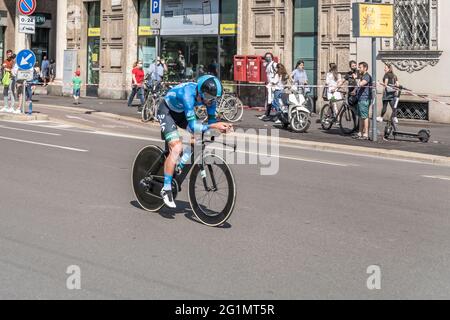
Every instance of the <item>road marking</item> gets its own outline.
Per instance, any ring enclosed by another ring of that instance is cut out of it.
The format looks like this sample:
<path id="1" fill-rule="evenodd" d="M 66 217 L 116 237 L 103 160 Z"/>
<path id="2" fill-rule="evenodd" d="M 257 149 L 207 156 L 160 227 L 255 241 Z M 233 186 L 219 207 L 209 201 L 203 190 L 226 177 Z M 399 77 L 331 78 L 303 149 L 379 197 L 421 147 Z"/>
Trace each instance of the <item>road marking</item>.
<path id="1" fill-rule="evenodd" d="M 4 126 L 0 125 L 0 128 L 5 129 L 19 131 L 34 133 L 36 133 L 45 135 L 58 136 L 62 136 L 59 134 L 46 132 L 30 130 L 18 128 Z"/>
<path id="2" fill-rule="evenodd" d="M 426 175 L 422 176 L 422 177 L 430 179 L 434 179 L 441 180 L 450 181 L 450 177 L 448 176 L 427 176 Z"/>
<path id="3" fill-rule="evenodd" d="M 238 150 L 235 152 L 240 153 L 252 155 L 256 155 L 262 157 L 275 157 L 281 159 L 291 160 L 305 162 L 314 163 L 333 166 L 346 167 L 352 166 L 355 167 L 359 165 L 351 164 L 346 164 L 334 162 L 319 160 L 303 158 L 298 157 L 294 157 L 278 155 L 270 155 L 251 152 L 241 151 Z"/>
<path id="4" fill-rule="evenodd" d="M 48 144 L 30 141 L 12 138 L 0 136 L 0 139 L 5 140 L 23 143 L 28 144 L 43 146 L 47 147 L 54 148 L 71 151 L 80 152 L 88 152 L 88 150 L 81 149 L 63 146 L 57 145 Z"/>
<path id="5" fill-rule="evenodd" d="M 71 119 L 75 119 L 90 123 L 94 123 L 95 124 L 96 122 L 82 118 L 83 117 L 72 116 L 70 115 L 66 115 L 67 118 Z"/>

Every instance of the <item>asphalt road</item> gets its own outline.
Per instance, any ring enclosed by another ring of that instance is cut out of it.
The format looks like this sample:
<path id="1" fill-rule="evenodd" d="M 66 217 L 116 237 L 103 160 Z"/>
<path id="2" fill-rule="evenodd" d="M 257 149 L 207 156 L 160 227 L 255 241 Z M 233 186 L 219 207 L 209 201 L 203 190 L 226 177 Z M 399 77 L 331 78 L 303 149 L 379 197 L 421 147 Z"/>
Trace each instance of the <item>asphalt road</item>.
<path id="1" fill-rule="evenodd" d="M 309 150 L 283 145 L 274 161 L 279 161 L 279 172 L 274 176 L 262 176 L 260 165 L 233 165 L 237 180 L 238 196 L 236 209 L 228 224 L 222 228 L 208 228 L 196 222 L 190 212 L 185 191 L 181 195 L 178 210 L 164 210 L 159 214 L 148 214 L 137 206 L 131 189 L 130 168 L 135 155 L 144 145 L 158 143 L 159 134 L 156 128 L 84 115 L 66 115 L 60 117 L 72 123 L 52 122 L 16 123 L 0 121 L 0 218 L 0 299 L 324 299 L 373 299 L 426 298 L 441 299 L 450 297 L 450 168 L 416 163 Z M 373 265 L 381 267 L 381 290 L 367 290 L 367 268 Z M 67 267 L 74 265 L 81 269 L 81 290 L 67 290 Z"/>

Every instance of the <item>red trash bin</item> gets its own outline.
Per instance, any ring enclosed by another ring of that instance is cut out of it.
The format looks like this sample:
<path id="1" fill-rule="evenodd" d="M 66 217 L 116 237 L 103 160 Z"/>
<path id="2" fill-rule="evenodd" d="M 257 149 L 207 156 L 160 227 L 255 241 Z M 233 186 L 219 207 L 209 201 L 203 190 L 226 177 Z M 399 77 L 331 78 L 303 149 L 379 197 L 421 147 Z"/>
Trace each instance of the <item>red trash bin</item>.
<path id="1" fill-rule="evenodd" d="M 247 56 L 247 81 L 250 82 L 261 82 L 261 71 L 262 59 L 264 59 L 260 56 Z"/>
<path id="2" fill-rule="evenodd" d="M 268 79 L 267 80 L 266 66 L 267 62 L 262 58 L 261 62 L 260 71 L 260 81 L 266 83 L 267 83 Z M 274 61 L 277 63 L 279 63 L 279 59 L 278 57 L 274 57 Z"/>
<path id="3" fill-rule="evenodd" d="M 245 56 L 240 56 L 236 55 L 235 57 L 234 55 L 234 81 L 244 82 L 247 81 L 247 57 Z"/>

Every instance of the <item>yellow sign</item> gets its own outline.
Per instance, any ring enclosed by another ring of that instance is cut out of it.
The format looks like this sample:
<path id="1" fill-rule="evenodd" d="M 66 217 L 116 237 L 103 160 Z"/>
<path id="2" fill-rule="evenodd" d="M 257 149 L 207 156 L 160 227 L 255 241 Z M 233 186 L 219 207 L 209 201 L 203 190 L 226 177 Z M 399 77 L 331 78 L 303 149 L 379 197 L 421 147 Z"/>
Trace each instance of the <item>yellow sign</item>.
<path id="1" fill-rule="evenodd" d="M 99 37 L 101 34 L 101 29 L 99 28 L 89 28 L 88 31 L 88 36 L 91 37 Z"/>
<path id="2" fill-rule="evenodd" d="M 98 54 L 93 53 L 91 56 L 92 63 L 93 62 L 98 62 Z"/>
<path id="3" fill-rule="evenodd" d="M 149 26 L 139 26 L 138 31 L 138 35 L 141 36 L 149 36 L 153 35 L 152 30 L 153 29 Z"/>
<path id="4" fill-rule="evenodd" d="M 237 34 L 237 24 L 221 24 L 220 27 L 220 34 L 223 35 L 232 35 Z"/>
<path id="5" fill-rule="evenodd" d="M 353 7 L 354 12 L 353 13 L 354 31 L 356 37 L 394 37 L 394 8 L 392 4 L 377 4 L 355 3 Z"/>

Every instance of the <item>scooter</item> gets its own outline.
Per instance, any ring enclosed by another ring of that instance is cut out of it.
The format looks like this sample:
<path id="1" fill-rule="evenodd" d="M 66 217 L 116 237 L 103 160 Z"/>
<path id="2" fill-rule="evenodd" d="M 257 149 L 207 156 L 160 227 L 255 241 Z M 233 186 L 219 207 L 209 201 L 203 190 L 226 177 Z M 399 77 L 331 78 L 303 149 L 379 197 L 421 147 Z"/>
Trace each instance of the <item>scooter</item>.
<path id="1" fill-rule="evenodd" d="M 388 120 L 385 128 L 384 137 L 386 140 L 390 138 L 391 134 L 395 141 L 396 137 L 414 138 L 418 140 L 423 143 L 428 143 L 431 137 L 431 130 L 422 129 L 417 133 L 412 133 L 400 131 L 398 125 L 394 120 L 392 115 L 390 119 Z M 399 103 L 402 90 L 409 90 L 406 88 L 401 86 L 397 88 L 397 95 L 395 98 L 395 102 L 394 109 L 397 109 Z"/>
<path id="2" fill-rule="evenodd" d="M 293 131 L 299 133 L 306 133 L 311 125 L 311 111 L 307 107 L 306 102 L 307 102 L 300 90 L 293 86 L 288 93 L 283 94 L 283 98 L 280 99 L 280 108 L 281 113 L 279 118 L 284 128 L 288 128 L 290 126 Z"/>

